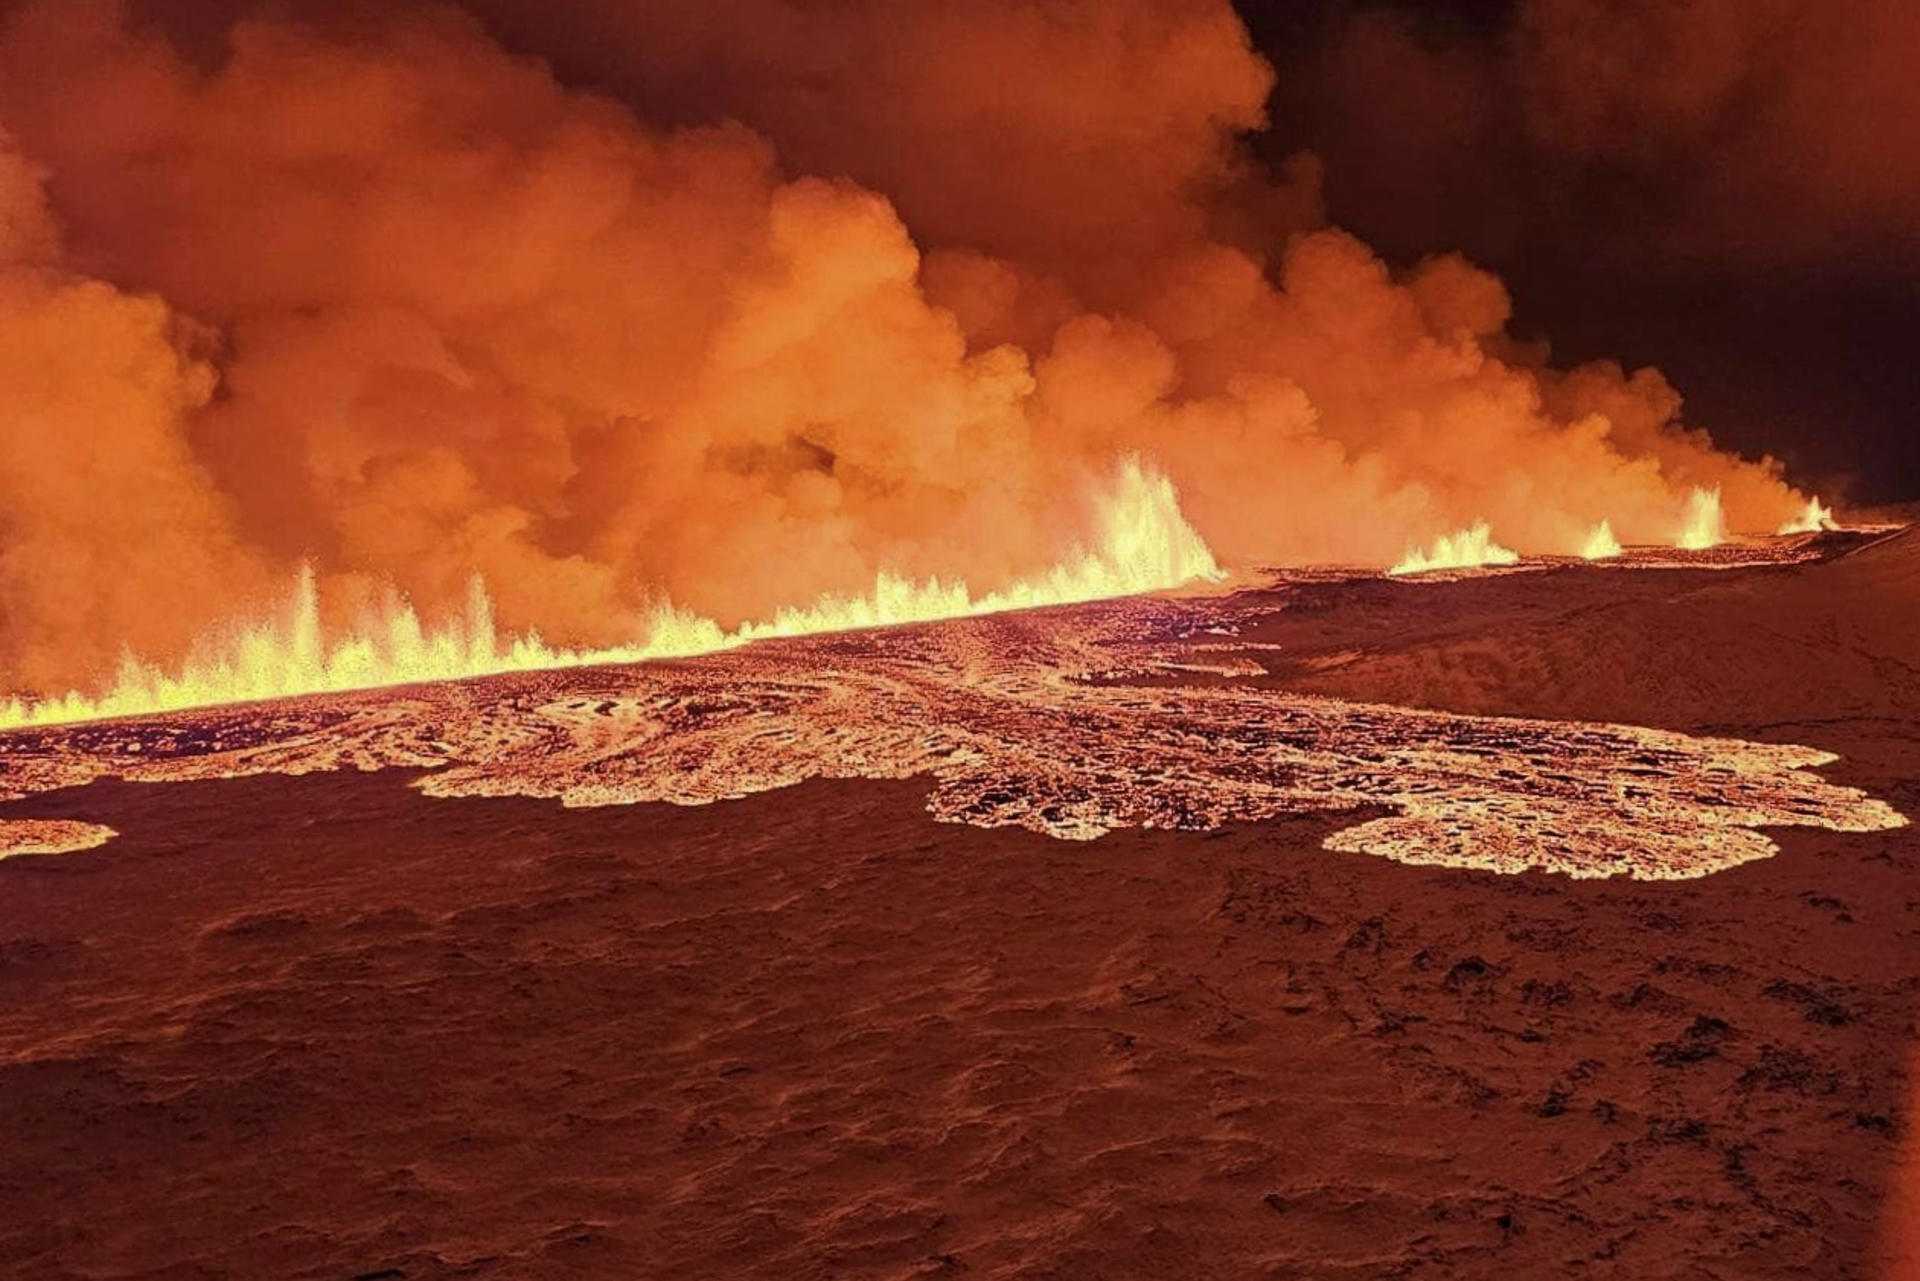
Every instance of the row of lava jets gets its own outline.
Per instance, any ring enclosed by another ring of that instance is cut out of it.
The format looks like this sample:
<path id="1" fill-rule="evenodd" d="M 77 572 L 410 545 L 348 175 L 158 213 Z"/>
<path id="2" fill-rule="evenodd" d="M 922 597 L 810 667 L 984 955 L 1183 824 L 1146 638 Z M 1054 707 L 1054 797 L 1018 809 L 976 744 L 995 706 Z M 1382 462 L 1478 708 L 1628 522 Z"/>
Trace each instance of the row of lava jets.
<path id="1" fill-rule="evenodd" d="M 1410 548 L 1404 558 L 1386 571 L 1392 577 L 1450 569 L 1461 569 L 1516 564 L 1520 554 L 1495 542 L 1489 525 L 1483 520 L 1458 533 L 1439 537 L 1430 549 Z M 1674 545 L 1683 550 L 1707 550 L 1726 541 L 1719 489 L 1692 489 L 1684 523 Z M 1781 526 L 1778 535 L 1794 535 L 1840 529 L 1831 511 L 1815 496 L 1798 516 Z M 1580 555 L 1588 561 L 1611 559 L 1624 552 L 1607 519 L 1600 520 L 1583 543 Z"/>
<path id="2" fill-rule="evenodd" d="M 607 648 L 566 648 L 550 645 L 535 632 L 500 635 L 483 582 L 472 580 L 465 615 L 428 626 L 397 591 L 345 635 L 327 639 L 312 569 L 301 570 L 292 597 L 274 618 L 232 620 L 206 633 L 181 663 L 167 667 L 127 653 L 104 691 L 0 697 L 0 730 L 65 724 L 289 697 L 493 675 L 711 654 L 760 640 L 917 623 L 1144 594 L 1228 577 L 1182 512 L 1171 481 L 1138 458 L 1126 458 L 1098 512 L 1098 540 L 1045 572 L 977 597 L 963 581 L 913 580 L 882 571 L 862 596 L 833 595 L 731 628 L 663 601 L 653 612 L 644 641 Z M 1408 555 L 1386 572 L 1394 576 L 1515 564 L 1520 555 L 1494 541 L 1489 525 L 1482 522 Z M 1703 550 L 1725 542 L 1719 490 L 1695 489 L 1677 547 Z M 1779 533 L 1806 533 L 1839 528 L 1817 498 Z M 1619 556 L 1623 549 L 1604 519 L 1589 535 L 1582 552 L 1589 561 Z"/>

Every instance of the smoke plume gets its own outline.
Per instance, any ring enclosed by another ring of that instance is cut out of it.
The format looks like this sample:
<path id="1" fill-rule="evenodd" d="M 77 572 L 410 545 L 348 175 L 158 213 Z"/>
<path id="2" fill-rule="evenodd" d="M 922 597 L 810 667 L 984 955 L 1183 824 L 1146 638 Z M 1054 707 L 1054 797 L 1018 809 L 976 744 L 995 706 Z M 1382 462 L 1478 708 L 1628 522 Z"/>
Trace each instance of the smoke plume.
<path id="1" fill-rule="evenodd" d="M 188 35 L 109 3 L 46 0 L 13 9 L 0 33 L 0 693 L 98 686 L 126 653 L 164 660 L 315 566 L 324 613 L 340 621 L 396 588 L 429 616 L 461 611 L 479 574 L 505 628 L 593 648 L 639 639 L 665 599 L 730 625 L 895 571 L 995 588 L 1050 566 L 1095 524 L 1092 481 L 1135 452 L 1170 475 L 1194 524 L 1228 565 L 1335 559 L 1383 565 L 1477 520 L 1518 551 L 1578 552 L 1603 519 L 1623 542 L 1673 542 L 1694 489 L 1718 490 L 1730 529 L 1772 530 L 1806 506 L 1770 463 L 1731 458 L 1680 421 L 1680 398 L 1655 370 L 1555 369 L 1504 333 L 1510 304 L 1501 281 L 1454 255 L 1395 270 L 1353 237 L 1320 225 L 1313 159 L 1263 173 L 1245 151 L 1273 77 L 1224 0 L 989 0 L 952 6 L 584 3 L 540 28 L 532 8 L 485 0 L 475 8 L 300 16 L 299 5 Z"/>

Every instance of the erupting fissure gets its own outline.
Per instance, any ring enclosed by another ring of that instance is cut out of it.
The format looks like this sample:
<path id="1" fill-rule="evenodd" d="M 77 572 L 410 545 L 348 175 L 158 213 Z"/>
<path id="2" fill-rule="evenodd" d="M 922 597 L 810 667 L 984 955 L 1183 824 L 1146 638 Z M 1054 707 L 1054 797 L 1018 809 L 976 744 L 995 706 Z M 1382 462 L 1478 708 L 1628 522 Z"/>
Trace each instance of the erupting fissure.
<path id="1" fill-rule="evenodd" d="M 1836 531 L 1841 528 L 1831 512 L 1817 496 L 1809 498 L 1806 508 L 1796 517 L 1782 525 L 1777 532 L 1782 535 Z"/>
<path id="2" fill-rule="evenodd" d="M 394 595 L 376 619 L 331 642 L 322 635 L 318 589 L 311 568 L 303 568 L 281 619 L 233 624 L 204 638 L 187 661 L 172 672 L 128 655 L 109 691 L 96 696 L 77 691 L 42 700 L 0 700 L 0 729 L 145 714 L 220 704 L 522 671 L 682 657 L 733 648 L 756 640 L 905 624 L 1141 594 L 1225 576 L 1204 540 L 1185 519 L 1171 481 L 1135 457 L 1124 458 L 1098 507 L 1097 539 L 1044 572 L 977 597 L 963 581 L 911 580 L 882 571 L 867 594 L 855 597 L 830 595 L 729 631 L 710 619 L 664 604 L 656 610 L 644 641 L 597 650 L 550 647 L 537 633 L 502 637 L 495 627 L 490 599 L 480 578 L 472 579 L 465 616 L 429 628 L 405 598 Z"/>
<path id="3" fill-rule="evenodd" d="M 1724 520 L 1719 489 L 1694 488 L 1689 494 L 1683 527 L 1676 542 L 1677 547 L 1688 550 L 1703 550 L 1717 546 L 1725 540 Z"/>
<path id="4" fill-rule="evenodd" d="M 922 779 L 934 817 L 981 827 L 1018 827 L 1059 839 L 1088 840 L 1129 828 L 1195 831 L 1298 814 L 1344 815 L 1324 848 L 1429 866 L 1640 879 L 1696 878 L 1779 852 L 1767 829 L 1789 825 L 1855 832 L 1892 830 L 1908 821 L 1888 803 L 1812 772 L 1835 757 L 1814 747 L 1708 738 L 1624 725 L 1471 716 L 1317 697 L 1251 681 L 1190 681 L 1192 670 L 1260 672 L 1267 643 L 1253 637 L 1275 608 L 1269 592 L 1117 600 L 851 636 L 799 637 L 691 661 L 516 674 L 75 728 L 31 732 L 4 782 L 16 796 L 53 792 L 109 776 L 150 783 L 392 767 L 426 771 L 414 784 L 430 796 L 552 797 L 569 807 L 724 802 L 815 779 Z M 114 834 L 82 820 L 0 818 L 0 856 L 90 848 Z"/>
<path id="5" fill-rule="evenodd" d="M 1266 127 L 1275 74 L 1227 0 L 994 0 L 960 6 L 838 3 L 709 26 L 711 3 L 598 4 L 614 29 L 593 92 L 451 4 L 346 5 L 229 0 L 211 6 L 11 0 L 0 23 L 0 671 L 0 714 L 48 719 L 574 660 L 552 646 L 618 646 L 592 659 L 719 646 L 739 619 L 769 620 L 750 635 L 993 609 L 974 595 L 1050 563 L 1076 532 L 1055 509 L 1060 484 L 1137 451 L 1174 476 L 1193 526 L 1224 564 L 1386 566 L 1417 543 L 1400 572 L 1510 563 L 1512 553 L 1572 555 L 1602 514 L 1624 545 L 1673 547 L 1693 487 L 1716 494 L 1729 528 L 1774 531 L 1806 506 L 1777 461 L 1718 449 L 1659 371 L 1602 360 L 1555 366 L 1549 344 L 1515 340 L 1507 285 L 1457 252 L 1396 262 L 1327 222 L 1322 168 L 1305 154 L 1271 168 L 1250 143 Z M 322 628 L 217 625 L 264 612 L 301 557 L 311 558 Z M 1169 574 L 1097 573 L 1092 584 L 1026 583 L 1008 605 L 1164 585 Z M 350 637 L 351 618 L 384 585 L 407 599 Z M 779 608 L 872 585 L 872 594 L 775 617 Z M 484 578 L 492 608 L 464 602 L 472 574 Z"/>
<path id="6" fill-rule="evenodd" d="M 1581 554 L 1584 559 L 1591 560 L 1609 559 L 1620 556 L 1623 549 L 1613 531 L 1610 521 L 1602 519 L 1590 533 L 1583 544 Z"/>
<path id="7" fill-rule="evenodd" d="M 1388 575 L 1399 576 L 1448 569 L 1460 569 L 1491 565 L 1510 565 L 1519 561 L 1518 553 L 1493 541 L 1489 523 L 1480 520 L 1467 529 L 1437 538 L 1430 550 L 1424 552 L 1417 547 L 1409 548 L 1405 556 L 1387 571 Z"/>

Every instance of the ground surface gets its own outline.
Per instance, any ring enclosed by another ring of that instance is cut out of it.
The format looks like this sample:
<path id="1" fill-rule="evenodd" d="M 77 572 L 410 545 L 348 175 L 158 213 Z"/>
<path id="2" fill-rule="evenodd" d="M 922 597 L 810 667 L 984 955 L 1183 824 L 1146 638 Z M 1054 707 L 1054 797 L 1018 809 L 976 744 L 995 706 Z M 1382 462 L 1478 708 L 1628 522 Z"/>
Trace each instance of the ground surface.
<path id="1" fill-rule="evenodd" d="M 1920 1011 L 1920 841 L 1914 831 L 1767 827 L 1780 852 L 1682 882 L 1510 875 L 1325 849 L 1323 841 L 1406 802 L 1362 788 L 1346 721 L 1311 767 L 1360 788 L 1366 808 L 1285 807 L 1210 779 L 1174 817 L 1227 823 L 1211 831 L 1138 830 L 1144 816 L 1094 787 L 1060 802 L 1116 829 L 1093 843 L 1052 839 L 971 776 L 1007 760 L 970 739 L 936 746 L 973 764 L 932 776 L 978 826 L 932 821 L 926 779 L 819 778 L 717 805 L 565 809 L 538 794 L 440 799 L 405 784 L 465 770 L 487 787 L 554 793 L 553 779 L 454 762 L 426 775 L 398 768 L 36 791 L 71 772 L 66 739 L 14 739 L 15 774 L 35 773 L 0 818 L 104 825 L 119 834 L 96 849 L 0 860 L 0 1273 L 25 1277 L 1815 1277 L 1890 1277 L 1889 1225 L 1911 1186 L 1915 1013 Z M 1608 720 L 1839 752 L 1821 776 L 1920 816 L 1920 544 L 1911 535 L 1813 564 L 1708 570 L 1547 570 L 1429 583 L 1315 581 L 1240 600 L 1240 637 L 1266 674 L 1159 673 L 1138 678 L 1531 717 Z M 194 758 L 274 772 L 320 764 L 306 721 L 270 734 L 224 722 Z M 697 776 L 718 748 L 676 720 L 668 759 L 566 758 L 612 788 Z M 788 767 L 792 678 L 760 670 L 783 719 L 752 727 L 751 791 Z M 1562 731 L 1541 730 L 1510 795 L 1543 787 Z M 831 741 L 856 773 L 885 776 L 899 763 L 871 740 Z M 346 763 L 397 764 L 390 719 L 357 742 Z M 675 687 L 674 718 L 726 716 L 707 690 Z M 1186 693 L 1171 707 L 1183 726 L 1241 713 Z M 1504 786 L 1421 758 L 1444 791 Z M 1122 713 L 1098 702 L 1063 718 L 1082 728 Z M 521 716 L 487 733 L 535 733 Z"/>

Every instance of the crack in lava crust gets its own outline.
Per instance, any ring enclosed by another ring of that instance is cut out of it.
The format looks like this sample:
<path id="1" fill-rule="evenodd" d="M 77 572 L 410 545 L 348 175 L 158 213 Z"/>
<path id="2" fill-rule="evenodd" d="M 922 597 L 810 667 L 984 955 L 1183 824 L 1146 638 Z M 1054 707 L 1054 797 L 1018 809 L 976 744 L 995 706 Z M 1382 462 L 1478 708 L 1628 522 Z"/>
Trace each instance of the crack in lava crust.
<path id="1" fill-rule="evenodd" d="M 512 795 L 557 798 L 566 806 L 718 802 L 817 778 L 931 779 L 930 811 L 939 819 L 1087 840 L 1122 827 L 1200 829 L 1288 814 L 1388 809 L 1328 838 L 1327 849 L 1451 867 L 1656 879 L 1698 877 L 1778 852 L 1759 828 L 1786 824 L 1871 832 L 1907 821 L 1884 803 L 1804 771 L 1836 758 L 1812 748 L 1699 737 L 1638 727 L 1466 716 L 1340 701 L 1183 677 L 1259 670 L 1231 638 L 1266 605 L 1229 598 L 1140 599 L 779 642 L 683 662 L 556 671 L 275 702 L 10 734 L 0 739 L 0 786 L 16 797 L 109 776 L 169 781 L 350 768 L 421 767 L 435 770 L 416 784 L 434 796 Z M 107 829 L 0 821 L 0 852 L 97 845 Z"/>

